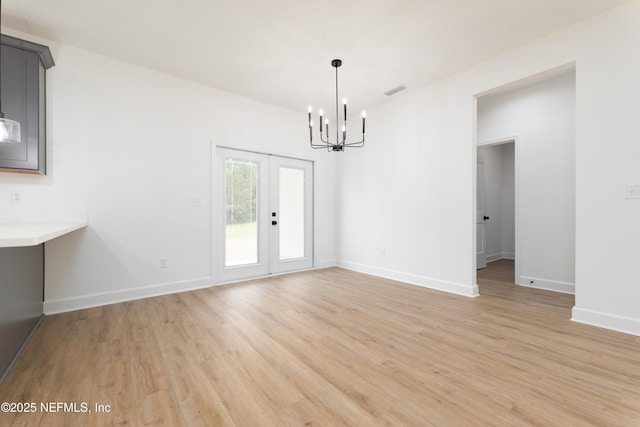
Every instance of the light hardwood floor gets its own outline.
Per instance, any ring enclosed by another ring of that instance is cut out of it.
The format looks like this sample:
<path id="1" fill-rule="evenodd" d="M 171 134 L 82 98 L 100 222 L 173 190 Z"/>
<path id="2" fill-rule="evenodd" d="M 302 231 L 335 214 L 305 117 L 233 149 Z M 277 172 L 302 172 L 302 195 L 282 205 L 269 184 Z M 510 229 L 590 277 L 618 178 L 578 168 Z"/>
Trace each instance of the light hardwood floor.
<path id="1" fill-rule="evenodd" d="M 497 426 L 640 426 L 640 338 L 571 322 L 572 296 L 514 286 L 510 263 L 499 261 L 479 273 L 480 298 L 470 299 L 335 268 L 294 274 L 50 316 L 45 319 L 0 389 L 0 402 L 36 403 L 39 411 L 28 414 L 0 414 L 0 425 L 195 425 L 280 426 L 286 425 Z M 93 411 L 95 404 L 110 405 L 109 413 L 44 413 L 38 405 L 48 402 L 86 403 Z"/>

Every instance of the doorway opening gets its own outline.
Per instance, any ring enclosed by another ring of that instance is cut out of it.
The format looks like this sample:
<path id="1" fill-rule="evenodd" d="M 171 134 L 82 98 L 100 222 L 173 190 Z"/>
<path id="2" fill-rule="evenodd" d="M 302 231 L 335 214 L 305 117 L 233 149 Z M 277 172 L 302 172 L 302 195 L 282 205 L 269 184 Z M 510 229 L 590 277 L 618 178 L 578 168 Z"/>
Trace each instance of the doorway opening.
<path id="1" fill-rule="evenodd" d="M 576 79 L 574 63 L 498 89 L 477 97 L 476 121 L 477 125 L 476 148 L 477 163 L 476 192 L 477 201 L 476 236 L 477 267 L 484 268 L 484 261 L 514 259 L 514 283 L 521 286 L 571 294 L 575 293 L 575 106 Z M 489 181 L 502 182 L 500 189 L 491 190 Z M 512 215 L 504 207 L 512 207 Z M 513 159 L 513 163 L 503 163 L 508 159 Z M 496 169 L 489 164 L 500 164 Z M 506 176 L 514 178 L 505 182 Z M 495 200 L 500 198 L 501 202 L 496 204 Z M 476 270 L 476 277 L 482 270 Z"/>
<path id="2" fill-rule="evenodd" d="M 514 284 L 518 264 L 516 254 L 516 193 L 516 137 L 478 145 L 477 151 L 477 269 L 487 268 L 488 264 L 503 260 L 510 261 L 501 263 L 501 270 L 511 269 Z"/>

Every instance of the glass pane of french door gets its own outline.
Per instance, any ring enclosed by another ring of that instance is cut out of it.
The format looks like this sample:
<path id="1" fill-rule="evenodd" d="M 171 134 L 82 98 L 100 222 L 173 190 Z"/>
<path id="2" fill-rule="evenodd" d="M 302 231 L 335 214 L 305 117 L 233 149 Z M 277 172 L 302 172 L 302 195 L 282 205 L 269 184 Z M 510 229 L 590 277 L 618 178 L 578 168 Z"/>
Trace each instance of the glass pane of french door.
<path id="1" fill-rule="evenodd" d="M 218 281 L 234 280 L 265 275 L 269 273 L 269 229 L 267 223 L 269 206 L 269 156 L 236 150 L 218 148 L 215 181 L 216 194 L 215 201 L 217 208 L 214 212 L 215 222 L 214 237 L 216 276 Z"/>
<path id="2" fill-rule="evenodd" d="M 285 260 L 303 258 L 305 254 L 305 190 L 304 186 L 305 180 L 305 170 L 288 167 L 279 167 L 279 215 L 280 219 L 279 238 L 279 260 Z"/>
<path id="3" fill-rule="evenodd" d="M 271 272 L 273 273 L 305 269 L 313 267 L 313 163 L 303 160 L 270 156 L 270 197 L 271 214 L 276 215 L 277 225 L 271 225 L 270 242 Z"/>
<path id="4" fill-rule="evenodd" d="M 258 257 L 257 212 L 257 191 L 258 163 L 250 161 L 227 158 L 224 163 L 226 188 L 225 201 L 225 267 L 257 263 Z"/>

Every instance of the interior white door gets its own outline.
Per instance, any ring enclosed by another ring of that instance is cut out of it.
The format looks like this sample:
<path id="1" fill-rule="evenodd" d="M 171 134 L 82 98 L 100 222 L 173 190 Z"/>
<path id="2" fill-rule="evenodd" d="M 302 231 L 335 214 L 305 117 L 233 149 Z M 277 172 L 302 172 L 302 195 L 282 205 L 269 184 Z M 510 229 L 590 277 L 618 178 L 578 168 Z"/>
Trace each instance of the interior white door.
<path id="1" fill-rule="evenodd" d="M 216 279 L 221 282 L 263 276 L 268 274 L 309 268 L 313 267 L 313 166 L 312 162 L 238 150 L 217 148 L 216 199 L 215 225 Z"/>
<path id="2" fill-rule="evenodd" d="M 313 264 L 313 225 L 312 221 L 313 203 L 313 168 L 311 162 L 295 159 L 271 156 L 270 161 L 271 228 L 270 243 L 271 272 L 274 273 L 311 268 Z"/>
<path id="3" fill-rule="evenodd" d="M 477 269 L 486 268 L 487 264 L 486 249 L 486 239 L 485 220 L 489 218 L 484 213 L 485 199 L 485 190 L 484 165 L 482 161 L 478 160 L 477 165 L 477 206 L 476 223 L 477 235 L 476 242 L 477 240 L 476 249 L 476 265 Z"/>

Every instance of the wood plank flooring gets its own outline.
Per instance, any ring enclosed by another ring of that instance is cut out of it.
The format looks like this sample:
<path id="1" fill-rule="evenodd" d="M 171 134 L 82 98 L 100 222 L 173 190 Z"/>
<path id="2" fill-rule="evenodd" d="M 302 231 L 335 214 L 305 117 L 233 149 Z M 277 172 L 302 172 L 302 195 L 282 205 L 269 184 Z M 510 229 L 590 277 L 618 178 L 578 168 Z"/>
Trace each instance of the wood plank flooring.
<path id="1" fill-rule="evenodd" d="M 37 403 L 35 413 L 0 413 L 0 425 L 95 426 L 105 425 L 230 426 L 380 426 L 640 426 L 640 338 L 569 321 L 574 296 L 514 286 L 510 262 L 498 261 L 479 273 L 480 298 L 470 299 L 335 268 L 293 274 L 55 315 L 47 316 L 0 388 L 0 402 Z M 83 401 L 92 412 L 45 412 L 39 405 L 51 402 L 75 403 L 80 411 Z M 109 412 L 95 412 L 95 404 L 109 405 Z"/>

